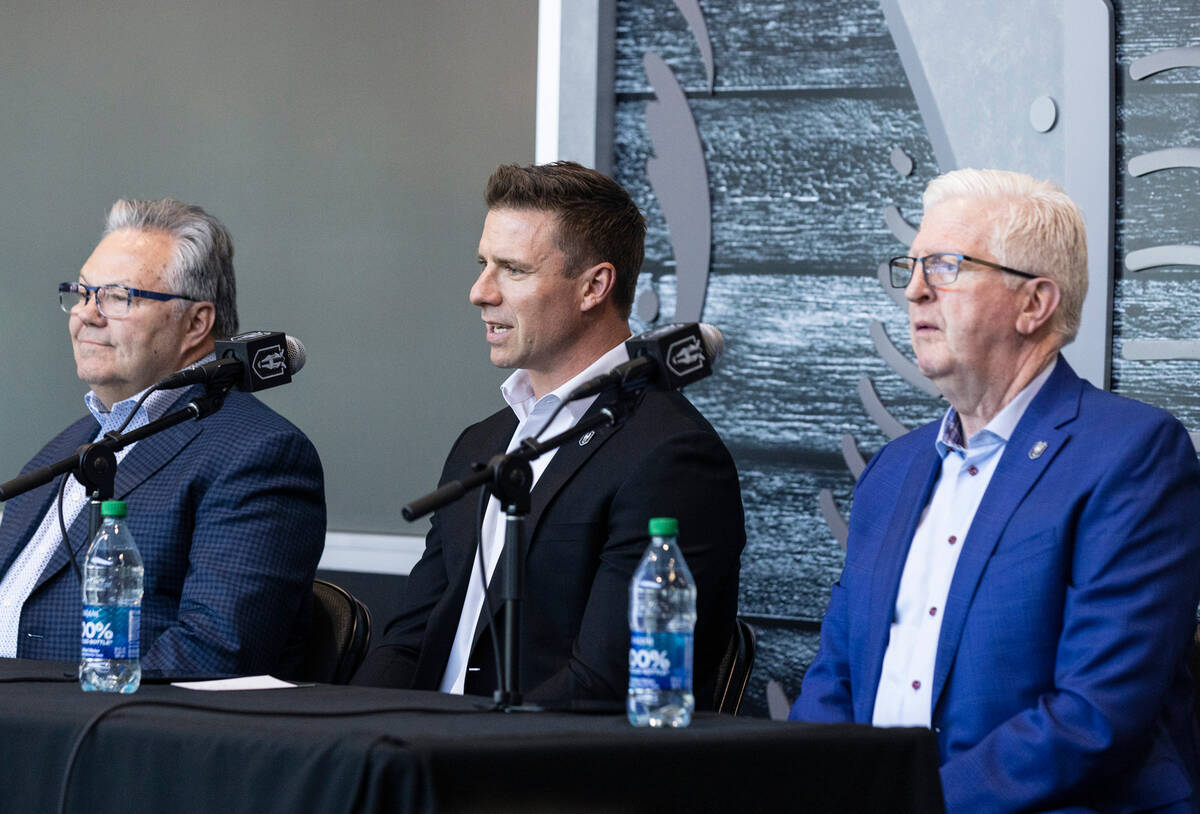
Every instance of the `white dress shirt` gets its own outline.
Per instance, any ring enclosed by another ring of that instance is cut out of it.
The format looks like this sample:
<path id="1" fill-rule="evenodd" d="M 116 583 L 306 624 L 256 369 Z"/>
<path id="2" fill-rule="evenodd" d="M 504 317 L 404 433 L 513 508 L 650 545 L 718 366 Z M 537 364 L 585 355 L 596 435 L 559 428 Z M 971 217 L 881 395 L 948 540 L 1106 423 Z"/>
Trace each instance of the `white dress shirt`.
<path id="1" fill-rule="evenodd" d="M 874 706 L 872 723 L 877 726 L 931 726 L 932 713 L 932 686 L 940 629 L 954 572 L 973 519 L 1008 442 L 1022 415 L 1057 365 L 1055 359 L 963 447 L 960 421 L 953 406 L 946 412 L 935 448 L 942 460 L 940 476 L 914 534 L 902 574 Z"/>
<path id="2" fill-rule="evenodd" d="M 526 370 L 516 370 L 501 386 L 502 396 L 518 418 L 518 425 L 507 448 L 510 453 L 524 438 L 537 433 L 539 438 L 545 439 L 565 431 L 575 425 L 595 400 L 595 396 L 567 403 L 549 427 L 542 428 L 548 418 L 571 391 L 590 378 L 605 374 L 630 358 L 623 341 L 573 378 L 540 399 L 536 398 Z M 477 549 L 472 567 L 462 611 L 446 668 L 439 689 L 444 692 L 463 694 L 469 657 L 484 598 L 484 589 L 480 575 L 480 557 Z M 487 576 L 489 584 L 498 562 L 504 543 L 504 516 L 497 498 L 491 497 L 488 502 L 482 525 L 481 537 Z M 550 450 L 531 462 L 533 488 L 558 450 Z"/>

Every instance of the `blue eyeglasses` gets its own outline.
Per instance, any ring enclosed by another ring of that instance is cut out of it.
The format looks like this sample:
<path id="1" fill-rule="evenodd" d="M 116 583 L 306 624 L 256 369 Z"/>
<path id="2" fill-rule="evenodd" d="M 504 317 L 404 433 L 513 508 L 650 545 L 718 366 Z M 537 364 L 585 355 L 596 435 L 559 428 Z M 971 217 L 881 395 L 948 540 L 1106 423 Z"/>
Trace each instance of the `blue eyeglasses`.
<path id="1" fill-rule="evenodd" d="M 195 302 L 195 298 L 140 289 L 114 284 L 95 286 L 79 283 L 64 282 L 59 284 L 58 289 L 59 304 L 62 311 L 69 314 L 75 306 L 86 307 L 94 291 L 98 311 L 102 316 L 112 319 L 121 319 L 127 317 L 135 297 L 160 301 L 179 299 Z"/>

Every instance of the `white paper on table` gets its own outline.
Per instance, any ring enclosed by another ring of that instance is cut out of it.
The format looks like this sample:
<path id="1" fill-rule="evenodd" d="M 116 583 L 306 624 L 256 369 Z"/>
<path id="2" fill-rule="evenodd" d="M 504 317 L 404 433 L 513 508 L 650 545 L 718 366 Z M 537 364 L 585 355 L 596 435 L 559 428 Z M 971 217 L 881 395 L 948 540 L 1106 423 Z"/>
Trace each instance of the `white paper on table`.
<path id="1" fill-rule="evenodd" d="M 268 675 L 252 676 L 224 679 L 183 682 L 172 682 L 172 686 L 192 690 L 215 691 L 259 690 L 270 689 L 295 688 L 300 685 L 278 679 Z"/>

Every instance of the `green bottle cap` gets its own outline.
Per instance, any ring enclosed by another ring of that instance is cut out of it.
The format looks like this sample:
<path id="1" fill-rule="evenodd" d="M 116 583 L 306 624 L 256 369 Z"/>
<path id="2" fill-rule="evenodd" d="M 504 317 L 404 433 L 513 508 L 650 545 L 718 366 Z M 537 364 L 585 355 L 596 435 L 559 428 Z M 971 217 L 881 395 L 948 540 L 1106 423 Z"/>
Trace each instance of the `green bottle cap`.
<path id="1" fill-rule="evenodd" d="M 658 517 L 649 519 L 649 534 L 653 536 L 673 536 L 677 535 L 678 529 L 678 523 L 675 518 Z"/>
<path id="2" fill-rule="evenodd" d="M 127 513 L 125 501 L 116 500 L 108 500 L 101 503 L 101 515 L 104 517 L 124 517 Z"/>

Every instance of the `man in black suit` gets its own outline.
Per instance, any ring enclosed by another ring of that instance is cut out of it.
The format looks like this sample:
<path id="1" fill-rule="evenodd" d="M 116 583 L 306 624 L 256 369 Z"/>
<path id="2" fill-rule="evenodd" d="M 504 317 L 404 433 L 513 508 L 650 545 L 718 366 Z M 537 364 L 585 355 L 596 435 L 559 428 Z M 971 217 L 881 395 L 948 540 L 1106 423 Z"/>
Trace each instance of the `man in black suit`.
<path id="1" fill-rule="evenodd" d="M 745 540 L 740 490 L 732 458 L 710 425 L 681 394 L 649 389 L 625 423 L 586 434 L 535 461 L 531 511 L 527 518 L 521 651 L 521 691 L 529 701 L 618 700 L 626 693 L 629 645 L 628 596 L 630 579 L 648 543 L 647 522 L 652 515 L 678 518 L 679 542 L 698 586 L 694 676 L 698 708 L 712 707 L 717 666 L 735 627 L 740 553 Z M 463 432 L 450 452 L 440 482 L 463 478 L 475 463 L 515 447 L 526 434 L 538 432 L 566 396 L 580 383 L 627 360 L 628 319 L 643 255 L 645 221 L 626 191 L 608 177 L 572 162 L 529 167 L 503 166 L 492 173 L 485 196 L 489 210 L 477 253 L 481 271 L 469 295 L 480 309 L 493 364 L 516 370 L 501 388 L 508 407 Z M 494 576 L 503 544 L 503 517 L 497 499 L 490 498 L 481 524 L 473 495 L 435 513 L 424 554 L 408 579 L 402 608 L 356 675 L 355 683 L 487 695 L 496 687 L 495 656 L 486 628 L 482 570 Z M 539 436 L 546 439 L 613 402 L 615 395 L 567 403 Z M 498 631 L 503 617 L 494 577 L 487 592 Z M 476 552 L 477 532 L 483 541 L 483 563 Z"/>

